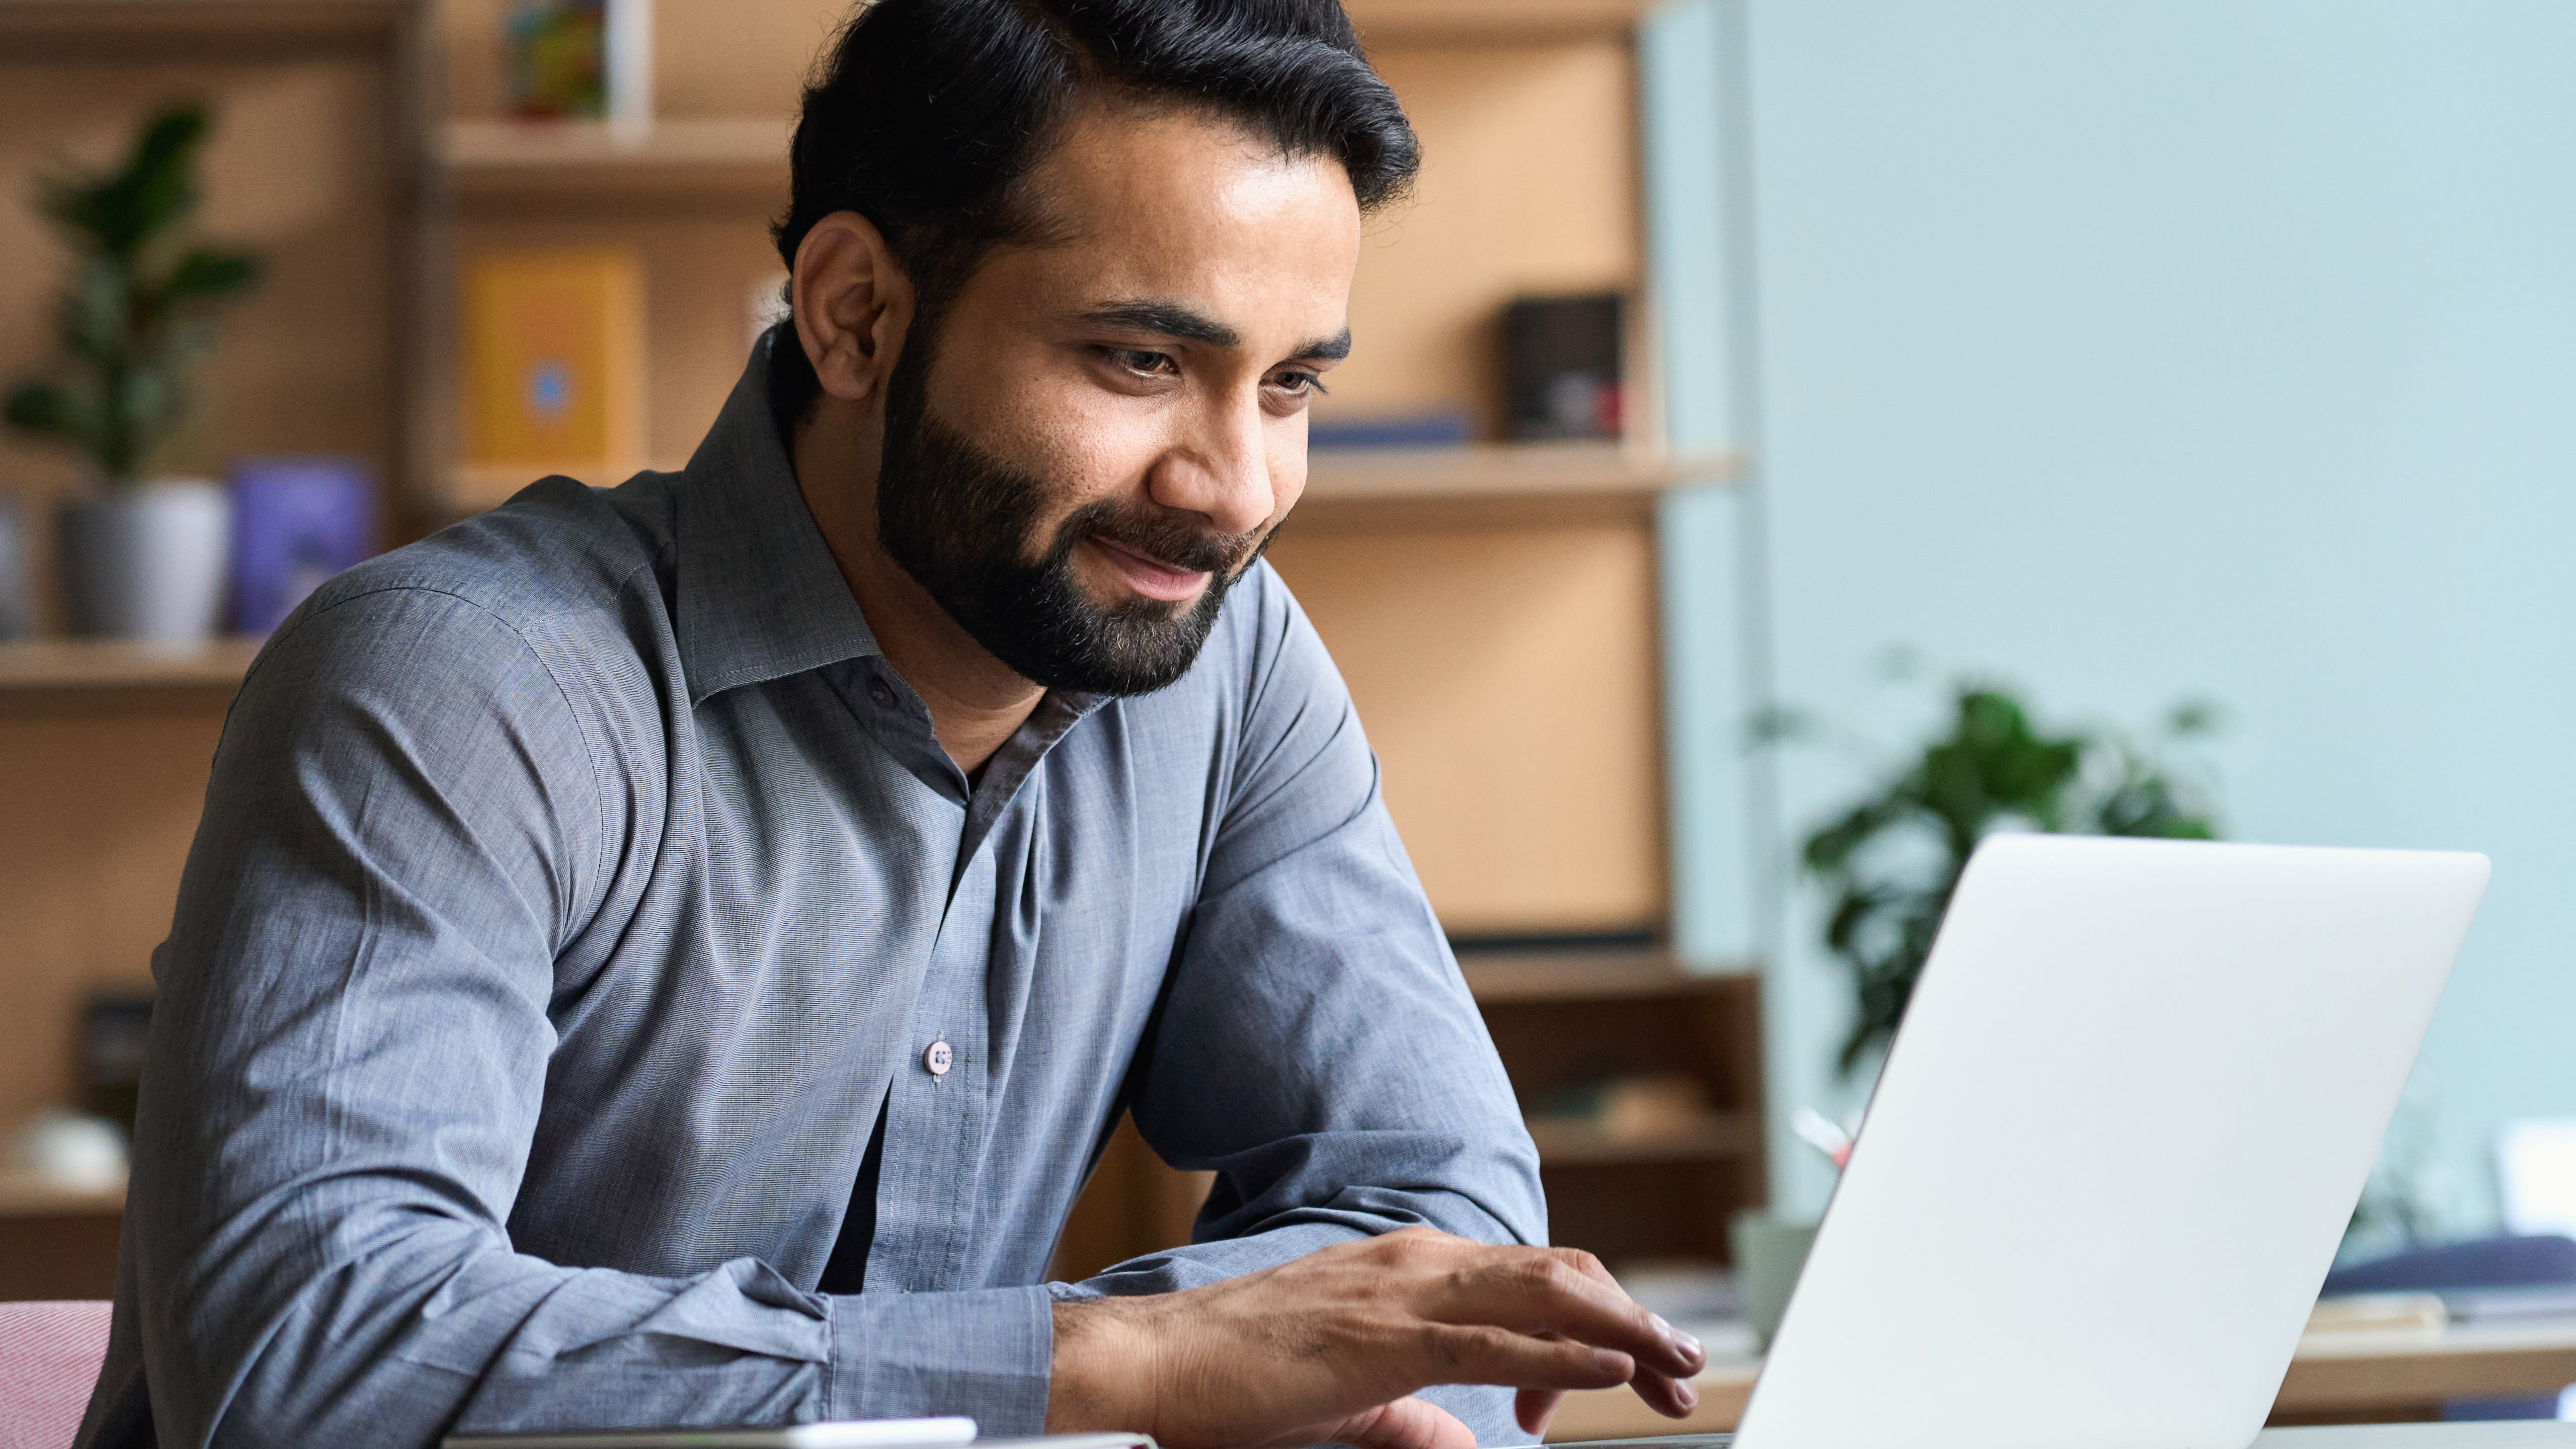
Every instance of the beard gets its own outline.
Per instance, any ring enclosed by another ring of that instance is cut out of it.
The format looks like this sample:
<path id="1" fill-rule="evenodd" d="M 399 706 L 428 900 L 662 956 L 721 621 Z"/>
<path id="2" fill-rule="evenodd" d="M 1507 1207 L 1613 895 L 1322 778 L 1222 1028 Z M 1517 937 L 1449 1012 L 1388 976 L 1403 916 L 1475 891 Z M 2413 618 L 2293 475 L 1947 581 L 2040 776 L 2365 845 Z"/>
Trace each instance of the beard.
<path id="1" fill-rule="evenodd" d="M 1196 515 L 1139 501 L 1104 499 L 1076 508 L 1047 540 L 1034 536 L 1052 493 L 1042 478 L 1002 461 L 931 413 L 925 392 L 929 348 L 901 357 L 889 384 L 877 507 L 880 544 L 969 636 L 1020 676 L 1049 689 L 1117 696 L 1146 694 L 1174 683 L 1191 667 L 1213 627 L 1228 588 L 1268 543 L 1269 533 L 1230 535 L 1208 530 Z M 1186 604 L 1135 597 L 1107 607 L 1094 601 L 1077 576 L 1072 552 L 1086 538 L 1097 538 L 1210 577 L 1200 596 Z"/>

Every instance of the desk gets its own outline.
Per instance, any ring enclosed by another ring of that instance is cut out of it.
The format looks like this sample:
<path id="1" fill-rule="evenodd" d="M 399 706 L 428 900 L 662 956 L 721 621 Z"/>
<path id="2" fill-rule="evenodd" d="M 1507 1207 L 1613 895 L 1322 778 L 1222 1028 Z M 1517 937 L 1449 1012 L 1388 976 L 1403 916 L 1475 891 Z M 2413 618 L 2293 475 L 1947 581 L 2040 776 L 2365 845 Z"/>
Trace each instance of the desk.
<path id="1" fill-rule="evenodd" d="M 2274 1410 L 2275 1424 L 2431 1420 L 2444 1399 L 2543 1394 L 2576 1382 L 2576 1318 L 2457 1324 L 2438 1331 L 2350 1331 L 2306 1336 L 2288 1371 Z M 1650 1411 L 1626 1389 L 1572 1393 L 1560 1408 L 1547 1437 L 1551 1442 L 1729 1431 L 1738 1422 L 1760 1367 L 1758 1358 L 1715 1354 L 1696 1382 L 1700 1406 L 1685 1420 L 1668 1420 Z M 2576 1425 L 2568 1437 L 2545 1442 L 2576 1449 Z M 2311 1449 L 2343 1449 L 2342 1442 L 2319 1439 Z M 2283 1440 L 2282 1449 L 2312 1444 L 2308 1439 Z"/>

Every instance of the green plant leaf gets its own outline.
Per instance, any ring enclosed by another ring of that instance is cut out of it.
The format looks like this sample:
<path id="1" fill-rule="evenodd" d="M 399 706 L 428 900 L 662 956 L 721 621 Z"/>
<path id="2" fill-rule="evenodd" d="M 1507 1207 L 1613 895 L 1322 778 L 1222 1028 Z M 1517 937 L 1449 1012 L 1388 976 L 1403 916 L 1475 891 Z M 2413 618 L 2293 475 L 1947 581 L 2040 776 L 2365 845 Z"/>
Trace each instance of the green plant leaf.
<path id="1" fill-rule="evenodd" d="M 45 382 L 31 382 L 20 385 L 8 394 L 5 405 L 5 420 L 12 426 L 32 433 L 61 436 L 71 435 L 76 429 L 73 403 L 61 389 Z"/>
<path id="2" fill-rule="evenodd" d="M 1837 1059 L 1847 1075 L 1895 1034 L 1967 860 L 1986 835 L 2006 827 L 2171 838 L 2216 838 L 2218 831 L 2196 783 L 2112 735 L 2080 731 L 2057 734 L 2041 731 L 2015 693 L 1998 684 L 1963 681 L 1954 687 L 1946 731 L 1923 745 L 1913 764 L 1809 833 L 1802 843 L 1802 864 L 1830 893 L 1822 943 L 1851 976 L 1856 1014 Z M 2169 732 L 2179 736 L 2215 728 L 2216 706 L 2188 701 L 2165 717 Z"/>
<path id="3" fill-rule="evenodd" d="M 148 122 L 122 167 L 106 175 L 55 182 L 45 188 L 42 209 L 99 255 L 129 262 L 157 236 L 188 216 L 197 204 L 192 160 L 210 122 L 203 106 L 184 103 L 164 110 Z"/>
<path id="4" fill-rule="evenodd" d="M 159 288 L 171 303 L 218 298 L 247 291 L 256 285 L 262 273 L 262 260 L 252 254 L 199 248 L 183 254 Z"/>

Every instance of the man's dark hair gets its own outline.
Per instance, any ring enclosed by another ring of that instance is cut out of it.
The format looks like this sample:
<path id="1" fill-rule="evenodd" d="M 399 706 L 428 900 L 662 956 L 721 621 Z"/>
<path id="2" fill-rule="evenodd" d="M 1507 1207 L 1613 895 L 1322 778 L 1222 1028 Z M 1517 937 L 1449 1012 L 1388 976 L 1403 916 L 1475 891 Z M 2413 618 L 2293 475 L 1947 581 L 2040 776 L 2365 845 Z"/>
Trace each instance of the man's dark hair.
<path id="1" fill-rule="evenodd" d="M 773 230 L 778 252 L 791 268 L 805 234 L 825 215 L 849 209 L 865 216 L 883 233 L 920 295 L 917 325 L 927 327 L 995 244 L 1040 238 L 1020 185 L 1080 106 L 1093 98 L 1201 112 L 1236 123 L 1290 155 L 1334 158 L 1344 167 L 1364 213 L 1403 195 L 1418 167 L 1418 143 L 1392 92 L 1370 67 L 1338 0 L 875 0 L 846 23 L 806 87 L 793 144 L 791 208 Z M 775 348 L 776 400 L 799 413 L 816 385 L 799 347 Z"/>

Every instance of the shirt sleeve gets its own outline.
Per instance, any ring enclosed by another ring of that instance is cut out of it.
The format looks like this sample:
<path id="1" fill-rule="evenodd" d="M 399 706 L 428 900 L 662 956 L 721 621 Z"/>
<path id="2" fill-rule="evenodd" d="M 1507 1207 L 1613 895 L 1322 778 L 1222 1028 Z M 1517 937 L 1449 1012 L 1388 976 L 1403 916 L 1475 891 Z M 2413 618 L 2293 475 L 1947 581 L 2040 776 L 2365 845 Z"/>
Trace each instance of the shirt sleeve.
<path id="1" fill-rule="evenodd" d="M 1377 766 L 1341 679 L 1302 610 L 1263 568 L 1255 657 L 1230 795 L 1160 1018 L 1140 1057 L 1131 1108 L 1141 1135 L 1172 1166 L 1218 1174 L 1189 1246 L 1126 1262 L 1064 1294 L 1168 1292 L 1272 1266 L 1336 1242 L 1417 1225 L 1491 1243 L 1544 1243 L 1548 1237 L 1536 1156 L 1511 1087 L 1380 797 Z M 1524 1442 L 1506 1389 L 1470 1388 L 1432 1393 L 1486 1443 Z"/>
<path id="2" fill-rule="evenodd" d="M 878 1298 L 824 1298 L 748 1258 L 676 1279 L 557 1264 L 514 1251 L 507 1225 L 541 1106 L 551 1050 L 555 955 L 592 923 L 624 842 L 625 786 L 541 651 L 501 618 L 452 594 L 396 587 L 309 611 L 263 653 L 229 715 L 170 937 L 154 958 L 160 990 L 142 1091 L 120 1290 L 120 1323 L 88 1443 L 429 1445 L 447 1431 L 738 1423 L 972 1411 L 995 1433 L 1035 1433 L 1042 1421 L 1053 1334 L 1044 1287 Z"/>

